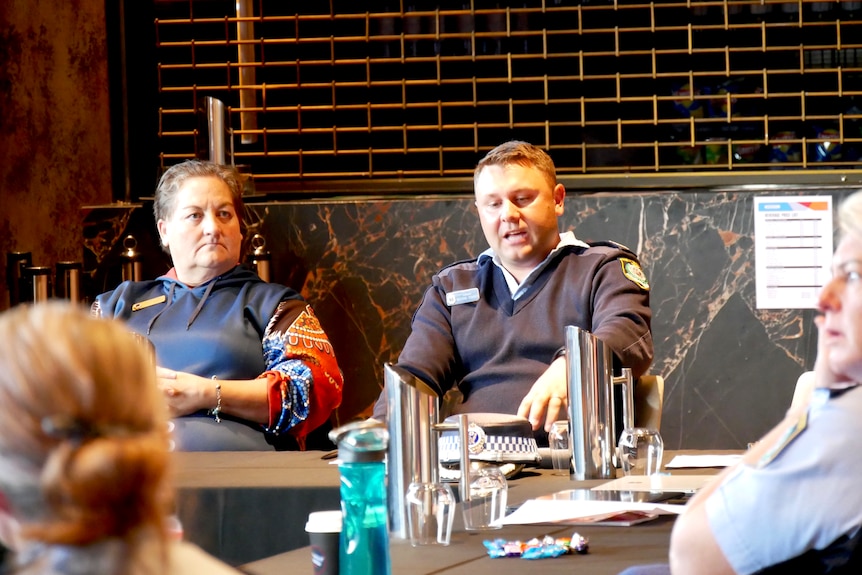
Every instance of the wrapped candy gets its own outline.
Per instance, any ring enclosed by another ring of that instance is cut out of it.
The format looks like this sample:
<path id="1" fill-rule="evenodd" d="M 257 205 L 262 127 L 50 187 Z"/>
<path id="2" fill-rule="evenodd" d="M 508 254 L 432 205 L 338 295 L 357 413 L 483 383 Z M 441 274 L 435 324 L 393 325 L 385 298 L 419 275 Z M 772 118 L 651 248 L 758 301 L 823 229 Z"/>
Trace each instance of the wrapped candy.
<path id="1" fill-rule="evenodd" d="M 558 557 L 562 555 L 575 553 L 580 554 L 588 553 L 589 544 L 588 539 L 575 532 L 570 538 L 556 538 L 547 535 L 540 539 L 535 538 L 525 542 L 519 541 L 509 541 L 501 539 L 487 540 L 483 542 L 490 558 L 513 557 L 519 557 L 525 559 L 540 559 Z"/>

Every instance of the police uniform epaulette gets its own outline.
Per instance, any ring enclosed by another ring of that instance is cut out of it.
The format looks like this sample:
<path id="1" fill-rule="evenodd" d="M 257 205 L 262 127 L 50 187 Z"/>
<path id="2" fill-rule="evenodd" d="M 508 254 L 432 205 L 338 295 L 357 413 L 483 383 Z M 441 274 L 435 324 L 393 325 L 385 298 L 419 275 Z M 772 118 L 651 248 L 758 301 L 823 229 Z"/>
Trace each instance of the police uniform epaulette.
<path id="1" fill-rule="evenodd" d="M 626 246 L 620 243 L 610 240 L 600 240 L 598 241 L 588 241 L 586 242 L 589 246 L 594 247 L 609 247 L 622 250 L 627 251 L 633 254 L 636 253 Z"/>
<path id="2" fill-rule="evenodd" d="M 438 270 L 438 274 L 450 268 L 460 265 L 468 263 L 474 263 L 478 262 L 478 258 L 470 258 L 468 259 L 460 260 L 453 262 L 449 263 Z"/>
<path id="3" fill-rule="evenodd" d="M 625 246 L 619 243 L 609 240 L 604 240 L 600 241 L 590 241 L 586 242 L 591 248 L 596 247 L 605 247 L 625 252 L 633 257 L 625 257 L 617 258 L 621 265 L 621 271 L 626 278 L 634 283 L 643 290 L 649 291 L 650 285 L 648 280 L 638 260 L 636 253 Z"/>

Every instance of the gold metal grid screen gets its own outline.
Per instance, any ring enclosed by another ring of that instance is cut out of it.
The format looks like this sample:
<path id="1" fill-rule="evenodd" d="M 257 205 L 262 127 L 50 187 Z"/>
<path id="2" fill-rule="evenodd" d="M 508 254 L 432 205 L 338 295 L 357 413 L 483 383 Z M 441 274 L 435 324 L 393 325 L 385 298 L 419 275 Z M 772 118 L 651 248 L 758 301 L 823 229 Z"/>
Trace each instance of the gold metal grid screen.
<path id="1" fill-rule="evenodd" d="M 156 50 L 158 62 L 159 138 L 163 166 L 195 155 L 202 147 L 201 100 L 209 95 L 225 103 L 229 155 L 234 163 L 247 165 L 258 180 L 469 176 L 480 154 L 510 138 L 525 139 L 551 151 L 561 175 L 860 167 L 862 135 L 862 2 L 677 1 L 613 2 L 556 0 L 431 2 L 415 0 L 365 2 L 354 0 L 287 2 L 282 0 L 156 1 Z"/>

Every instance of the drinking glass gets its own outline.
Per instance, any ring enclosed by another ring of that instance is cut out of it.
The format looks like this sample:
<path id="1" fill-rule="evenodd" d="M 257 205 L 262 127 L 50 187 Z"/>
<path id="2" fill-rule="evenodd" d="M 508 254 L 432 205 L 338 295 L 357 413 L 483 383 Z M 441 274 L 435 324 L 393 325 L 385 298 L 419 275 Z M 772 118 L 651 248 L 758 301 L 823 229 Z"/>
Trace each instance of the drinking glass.
<path id="1" fill-rule="evenodd" d="M 499 529 L 503 526 L 496 522 L 504 517 L 507 503 L 507 480 L 501 470 L 495 466 L 484 466 L 476 468 L 471 468 L 469 472 L 469 498 L 462 501 L 465 530 L 486 530 Z"/>
<path id="2" fill-rule="evenodd" d="M 622 432 L 618 446 L 622 469 L 625 475 L 653 475 L 659 473 L 661 468 L 663 452 L 663 442 L 658 430 L 649 428 L 636 427 L 634 428 L 627 428 Z"/>
<path id="3" fill-rule="evenodd" d="M 553 475 L 570 475 L 572 463 L 572 452 L 569 440 L 569 422 L 565 420 L 553 422 L 549 435 L 549 446 L 554 470 Z"/>
<path id="4" fill-rule="evenodd" d="M 414 482 L 409 485 L 406 497 L 408 532 L 409 538 L 412 546 L 427 545 L 449 545 L 454 518 L 455 498 L 451 489 L 447 484 L 436 482 Z"/>

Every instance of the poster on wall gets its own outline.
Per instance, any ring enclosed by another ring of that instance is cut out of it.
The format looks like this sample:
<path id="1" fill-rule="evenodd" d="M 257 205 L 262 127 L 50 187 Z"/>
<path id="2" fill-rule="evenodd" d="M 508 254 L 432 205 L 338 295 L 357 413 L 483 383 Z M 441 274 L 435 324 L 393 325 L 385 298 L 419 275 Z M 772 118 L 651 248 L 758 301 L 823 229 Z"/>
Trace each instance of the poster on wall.
<path id="1" fill-rule="evenodd" d="M 795 196 L 789 197 L 765 196 L 754 198 L 754 213 L 756 288 L 756 304 L 758 309 L 816 308 L 819 292 L 831 276 L 831 263 L 833 247 L 832 196 Z"/>

